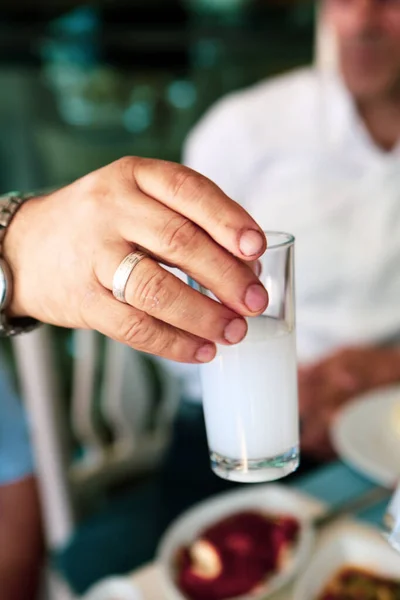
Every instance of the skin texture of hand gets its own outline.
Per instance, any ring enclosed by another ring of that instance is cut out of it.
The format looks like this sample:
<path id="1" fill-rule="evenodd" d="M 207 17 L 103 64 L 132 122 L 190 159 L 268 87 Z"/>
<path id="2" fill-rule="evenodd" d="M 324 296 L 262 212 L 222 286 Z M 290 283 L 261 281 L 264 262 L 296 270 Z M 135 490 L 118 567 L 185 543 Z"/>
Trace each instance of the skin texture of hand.
<path id="1" fill-rule="evenodd" d="M 396 348 L 370 347 L 354 347 L 341 350 L 318 363 L 299 369 L 299 393 L 301 428 L 301 437 L 302 451 L 310 457 L 323 460 L 328 460 L 334 457 L 334 451 L 330 442 L 329 431 L 332 422 L 339 408 L 356 396 L 382 386 L 391 384 L 400 381 L 400 350 Z"/>
<path id="2" fill-rule="evenodd" d="M 16 214 L 5 237 L 4 254 L 11 268 L 14 281 L 14 291 L 10 314 L 17 316 L 30 316 L 44 322 L 66 327 L 95 329 L 136 349 L 184 362 L 207 362 L 215 356 L 215 343 L 227 344 L 239 342 L 246 335 L 247 325 L 242 317 L 260 314 L 267 307 L 268 295 L 250 266 L 266 249 L 265 235 L 251 217 L 209 180 L 182 166 L 162 161 L 125 157 L 51 194 L 29 200 Z M 126 288 L 127 304 L 116 301 L 111 294 L 113 274 L 124 257 L 137 247 L 152 256 L 144 259 L 133 270 Z M 217 296 L 218 303 L 190 288 L 159 265 L 157 260 L 178 267 Z"/>

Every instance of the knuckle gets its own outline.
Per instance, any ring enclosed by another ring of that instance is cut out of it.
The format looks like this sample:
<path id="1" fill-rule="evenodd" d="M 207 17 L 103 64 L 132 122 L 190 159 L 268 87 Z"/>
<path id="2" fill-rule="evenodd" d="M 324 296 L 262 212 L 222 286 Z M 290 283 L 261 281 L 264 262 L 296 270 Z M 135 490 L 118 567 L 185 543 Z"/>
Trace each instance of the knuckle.
<path id="1" fill-rule="evenodd" d="M 176 329 L 172 328 L 168 335 L 164 337 L 163 342 L 163 348 L 162 353 L 166 355 L 166 354 L 174 360 L 183 361 L 189 361 L 193 354 L 192 344 L 193 345 L 190 341 L 190 336 L 184 335 Z"/>
<path id="2" fill-rule="evenodd" d="M 77 182 L 80 197 L 80 205 L 88 205 L 92 206 L 94 202 L 97 202 L 98 198 L 103 196 L 107 189 L 106 183 L 103 179 L 99 171 L 95 171 L 88 174 Z"/>
<path id="3" fill-rule="evenodd" d="M 135 178 L 134 173 L 136 165 L 136 161 L 135 157 L 131 156 L 125 156 L 118 159 L 113 165 L 117 172 L 121 180 L 125 182 L 132 182 Z"/>
<path id="4" fill-rule="evenodd" d="M 125 320 L 120 326 L 118 334 L 118 338 L 124 343 L 132 347 L 147 347 L 151 344 L 154 333 L 151 326 L 151 322 L 147 315 L 138 313 L 133 315 L 128 319 Z"/>
<path id="5" fill-rule="evenodd" d="M 112 196 L 112 187 L 110 183 L 110 178 L 103 172 L 105 171 L 101 169 L 88 174 L 77 182 L 79 186 L 77 190 L 79 198 L 79 206 L 81 213 L 82 222 L 97 222 L 99 218 L 99 207 L 103 211 L 108 208 L 110 200 Z M 104 213 L 102 217 L 104 221 Z"/>
<path id="6" fill-rule="evenodd" d="M 195 241 L 200 235 L 200 229 L 191 221 L 185 217 L 177 216 L 170 219 L 165 226 L 161 234 L 161 241 L 164 246 L 168 248 L 168 250 L 174 253 L 177 252 L 181 252 L 183 248 L 187 249 L 188 246 L 192 246 Z"/>
<path id="7" fill-rule="evenodd" d="M 196 202 L 203 198 L 207 193 L 213 184 L 203 176 L 185 167 L 177 168 L 171 178 L 171 194 L 174 199 L 183 199 L 186 201 Z"/>
<path id="8" fill-rule="evenodd" d="M 157 326 L 153 320 L 144 313 L 140 314 L 134 315 L 129 319 L 124 322 L 120 329 L 118 337 L 123 343 L 133 348 L 161 356 L 171 357 L 174 354 L 172 349 L 174 345 L 174 333 L 164 329 L 160 326 Z"/>
<path id="9" fill-rule="evenodd" d="M 125 156 L 106 166 L 88 174 L 77 182 L 79 186 L 80 205 L 84 215 L 88 218 L 92 214 L 92 219 L 99 220 L 99 210 L 101 210 L 101 221 L 109 223 L 108 219 L 104 217 L 104 210 L 115 211 L 115 204 L 121 192 L 135 185 L 135 170 L 140 159 L 133 156 Z"/>
<path id="10" fill-rule="evenodd" d="M 97 203 L 106 197 L 109 197 L 120 183 L 129 181 L 131 185 L 135 180 L 135 171 L 141 159 L 133 156 L 124 156 L 110 164 L 86 175 L 76 182 L 74 185 L 78 184 L 81 194 L 83 200 L 87 199 L 89 202 L 94 200 Z"/>
<path id="11" fill-rule="evenodd" d="M 241 271 L 242 266 L 239 261 L 228 256 L 224 259 L 219 261 L 219 281 L 231 281 L 235 279 L 238 279 L 238 275 Z"/>
<path id="12" fill-rule="evenodd" d="M 173 353 L 171 353 L 171 349 L 173 346 L 173 333 L 165 333 L 165 332 L 157 337 L 157 341 L 156 348 L 155 347 L 157 355 L 162 356 L 173 356 Z"/>
<path id="13" fill-rule="evenodd" d="M 136 304 L 145 309 L 150 310 L 161 306 L 165 306 L 172 299 L 168 298 L 169 292 L 167 284 L 168 278 L 168 273 L 158 267 L 155 271 L 149 273 L 147 270 L 143 270 L 143 275 L 138 274 L 138 276 L 135 280 L 130 294 L 130 288 L 128 285 L 128 301 L 131 301 L 130 296 L 132 296 L 132 304 Z"/>
<path id="14" fill-rule="evenodd" d="M 131 172 L 135 164 L 135 158 L 132 156 L 124 156 L 115 161 L 114 165 L 123 172 L 127 172 L 125 171 Z"/>

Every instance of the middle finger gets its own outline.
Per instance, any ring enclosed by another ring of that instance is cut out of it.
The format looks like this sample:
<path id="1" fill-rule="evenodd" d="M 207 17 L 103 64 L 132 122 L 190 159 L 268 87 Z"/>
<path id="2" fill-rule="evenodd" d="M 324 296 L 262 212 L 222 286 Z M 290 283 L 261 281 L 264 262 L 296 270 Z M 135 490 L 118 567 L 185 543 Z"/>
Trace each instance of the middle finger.
<path id="1" fill-rule="evenodd" d="M 212 240 L 206 232 L 189 220 L 158 202 L 137 191 L 135 195 L 134 210 L 132 217 L 124 218 L 119 225 L 121 234 L 127 241 L 135 243 L 172 264 L 176 265 L 196 281 L 209 290 L 223 303 L 239 314 L 250 316 L 263 312 L 268 304 L 268 294 L 251 268 L 232 255 Z"/>

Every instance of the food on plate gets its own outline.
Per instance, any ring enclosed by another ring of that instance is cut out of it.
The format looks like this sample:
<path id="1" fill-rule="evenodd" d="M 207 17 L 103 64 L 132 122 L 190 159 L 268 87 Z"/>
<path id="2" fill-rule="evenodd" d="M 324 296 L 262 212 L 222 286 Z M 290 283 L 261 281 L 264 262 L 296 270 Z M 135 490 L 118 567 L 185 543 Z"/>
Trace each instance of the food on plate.
<path id="1" fill-rule="evenodd" d="M 298 539 L 300 528 L 299 521 L 291 516 L 266 514 L 255 510 L 247 510 L 226 517 L 202 531 L 192 544 L 179 549 L 176 559 L 176 577 L 177 585 L 186 597 L 191 600 L 223 600 L 250 593 L 255 593 L 274 575 L 283 569 L 290 558 L 290 554 Z"/>
<path id="2" fill-rule="evenodd" d="M 400 572 L 398 580 L 387 578 L 369 571 L 350 566 L 343 569 L 333 577 L 324 590 L 319 596 L 317 600 L 400 600 Z"/>

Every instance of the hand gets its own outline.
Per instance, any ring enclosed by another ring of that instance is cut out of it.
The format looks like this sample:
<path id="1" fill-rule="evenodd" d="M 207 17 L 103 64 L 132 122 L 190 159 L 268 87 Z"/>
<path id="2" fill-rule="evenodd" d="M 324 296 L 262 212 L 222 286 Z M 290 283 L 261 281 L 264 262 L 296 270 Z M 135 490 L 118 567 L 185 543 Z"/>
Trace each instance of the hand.
<path id="1" fill-rule="evenodd" d="M 215 356 L 215 342 L 226 344 L 239 342 L 246 334 L 246 321 L 241 317 L 260 314 L 267 307 L 268 295 L 249 265 L 264 252 L 266 245 L 264 234 L 249 215 L 207 179 L 182 166 L 161 161 L 127 157 L 99 170 L 52 194 L 29 200 L 16 214 L 5 237 L 4 254 L 14 276 L 14 292 L 10 313 L 16 316 L 30 316 L 45 322 L 66 327 L 95 329 L 134 348 L 184 362 L 207 362 Z M 120 262 L 136 247 L 143 249 L 150 255 L 137 265 L 130 276 L 126 290 L 127 304 L 116 301 L 111 294 L 113 276 Z M 160 266 L 156 260 L 177 266 L 217 296 L 221 304 L 195 291 Z"/>
<path id="2" fill-rule="evenodd" d="M 396 348 L 364 347 L 343 349 L 316 364 L 299 369 L 299 392 L 301 427 L 301 436 L 302 450 L 307 454 L 316 458 L 327 459 L 334 457 L 334 453 L 330 440 L 329 430 L 332 422 L 339 408 L 355 396 L 378 387 L 400 381 L 400 350 Z"/>

